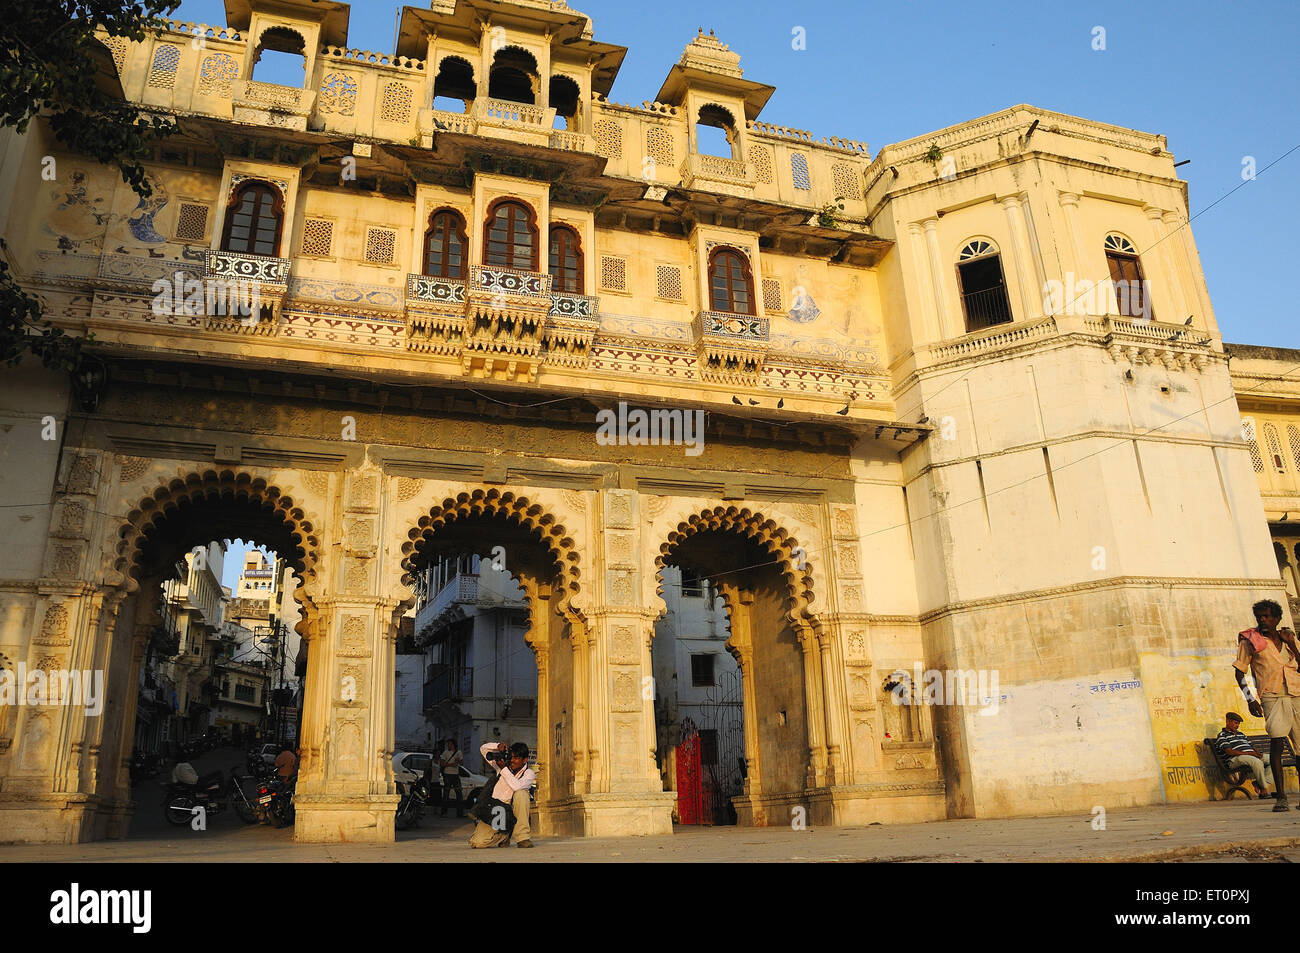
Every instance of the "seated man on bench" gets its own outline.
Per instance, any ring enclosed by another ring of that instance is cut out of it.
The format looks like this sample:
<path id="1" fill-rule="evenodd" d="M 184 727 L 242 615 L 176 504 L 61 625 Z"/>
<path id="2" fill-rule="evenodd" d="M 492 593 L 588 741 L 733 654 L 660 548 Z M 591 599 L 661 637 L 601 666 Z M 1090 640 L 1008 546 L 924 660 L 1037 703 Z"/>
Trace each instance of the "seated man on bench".
<path id="1" fill-rule="evenodd" d="M 1253 784 L 1259 798 L 1263 799 L 1273 797 L 1267 790 L 1267 785 L 1272 783 L 1269 752 L 1260 753 L 1239 729 L 1243 719 L 1240 715 L 1234 712 L 1227 712 L 1225 718 L 1225 726 L 1216 737 L 1215 742 L 1228 766 L 1233 769 L 1244 768 L 1249 770 L 1254 776 Z"/>

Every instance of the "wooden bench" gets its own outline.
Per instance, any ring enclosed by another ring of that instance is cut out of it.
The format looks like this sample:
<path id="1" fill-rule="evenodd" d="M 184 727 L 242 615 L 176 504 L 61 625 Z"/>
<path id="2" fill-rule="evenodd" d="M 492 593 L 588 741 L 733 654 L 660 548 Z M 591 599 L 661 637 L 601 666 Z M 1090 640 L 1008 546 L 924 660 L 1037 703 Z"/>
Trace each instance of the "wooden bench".
<path id="1" fill-rule="evenodd" d="M 1219 748 L 1216 738 L 1205 738 L 1204 743 L 1213 756 L 1218 769 L 1227 789 L 1224 799 L 1231 799 L 1236 792 L 1240 791 L 1249 799 L 1253 796 L 1247 786 L 1253 779 L 1253 774 L 1247 766 L 1230 767 Z M 1275 784 L 1284 781 L 1284 772 L 1286 768 L 1296 769 L 1300 773 L 1295 756 L 1288 739 L 1282 739 L 1284 743 L 1281 761 L 1281 765 L 1271 765 Z M 1261 735 L 1248 735 L 1247 739 L 1255 750 L 1263 754 L 1270 753 L 1271 739 L 1265 734 Z"/>

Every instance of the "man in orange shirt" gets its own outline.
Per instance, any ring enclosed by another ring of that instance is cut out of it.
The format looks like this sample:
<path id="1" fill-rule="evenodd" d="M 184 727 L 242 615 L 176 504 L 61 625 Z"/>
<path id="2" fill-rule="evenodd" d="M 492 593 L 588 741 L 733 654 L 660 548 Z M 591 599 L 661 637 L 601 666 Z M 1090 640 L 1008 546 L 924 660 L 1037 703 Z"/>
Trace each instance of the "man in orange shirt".
<path id="1" fill-rule="evenodd" d="M 1282 614 L 1281 606 L 1273 600 L 1263 600 L 1252 606 L 1258 625 L 1239 634 L 1239 654 L 1233 665 L 1235 676 L 1253 716 L 1263 717 L 1270 740 L 1270 761 L 1273 768 L 1276 798 L 1273 810 L 1277 812 L 1289 811 L 1282 763 L 1285 739 L 1289 738 L 1293 752 L 1300 753 L 1300 651 L 1294 632 L 1280 626 Z M 1252 675 L 1259 698 L 1246 682 L 1244 676 L 1249 671 Z"/>

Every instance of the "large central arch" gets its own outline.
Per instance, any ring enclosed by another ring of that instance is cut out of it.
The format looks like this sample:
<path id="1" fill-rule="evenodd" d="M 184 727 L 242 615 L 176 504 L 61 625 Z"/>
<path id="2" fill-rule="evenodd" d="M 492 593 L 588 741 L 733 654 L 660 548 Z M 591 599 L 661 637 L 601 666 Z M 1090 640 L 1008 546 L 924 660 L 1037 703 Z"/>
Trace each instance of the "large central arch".
<path id="1" fill-rule="evenodd" d="M 538 674 L 537 725 L 537 805 L 540 831 L 547 834 L 565 828 L 566 800 L 586 788 L 589 772 L 587 711 L 575 703 L 576 687 L 585 683 L 585 655 L 575 650 L 585 643 L 588 624 L 573 600 L 580 592 L 580 557 L 571 534 L 544 507 L 510 491 L 478 489 L 446 498 L 418 520 L 402 547 L 403 585 L 410 586 L 421 567 L 443 553 L 471 554 L 504 561 L 504 568 L 522 587 L 530 619 L 526 641 L 535 654 Z"/>
<path id="2" fill-rule="evenodd" d="M 725 645 L 738 662 L 742 674 L 744 741 L 747 770 L 744 794 L 735 804 L 741 823 L 758 826 L 790 823 L 790 809 L 807 803 L 807 791 L 824 783 L 826 773 L 825 708 L 817 621 L 809 608 L 814 598 L 812 563 L 796 538 L 775 521 L 747 508 L 715 506 L 690 515 L 668 534 L 655 559 L 657 571 L 671 564 L 690 568 L 709 578 L 724 600 L 732 634 Z"/>

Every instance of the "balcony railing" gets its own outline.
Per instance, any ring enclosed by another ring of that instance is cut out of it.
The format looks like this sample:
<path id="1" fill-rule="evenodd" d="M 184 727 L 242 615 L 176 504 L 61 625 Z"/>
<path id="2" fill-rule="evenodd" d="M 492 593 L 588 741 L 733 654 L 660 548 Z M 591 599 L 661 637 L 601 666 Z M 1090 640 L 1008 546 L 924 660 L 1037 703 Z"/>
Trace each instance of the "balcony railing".
<path id="1" fill-rule="evenodd" d="M 972 331 L 1011 321 L 1012 319 L 1005 285 L 999 285 L 992 288 L 962 294 L 962 298 L 966 316 L 967 329 Z"/>
<path id="2" fill-rule="evenodd" d="M 423 706 L 425 710 L 432 709 L 442 701 L 458 702 L 473 695 L 473 670 L 467 667 L 440 666 L 436 665 L 429 668 L 429 680 L 424 683 L 424 693 Z"/>
<path id="3" fill-rule="evenodd" d="M 707 380 L 739 384 L 752 384 L 757 381 L 770 346 L 770 328 L 768 319 L 755 316 L 711 311 L 702 311 L 697 314 L 693 327 L 701 376 Z"/>
<path id="4" fill-rule="evenodd" d="M 741 160 L 702 154 L 688 154 L 683 162 L 680 171 L 684 187 L 690 188 L 697 184 L 719 186 L 733 190 L 753 188 L 756 181 L 749 167 Z"/>
<path id="5" fill-rule="evenodd" d="M 492 122 L 505 122 L 531 126 L 544 127 L 547 113 L 554 111 L 537 106 L 493 99 L 484 98 L 475 101 L 476 111 L 481 120 Z"/>

